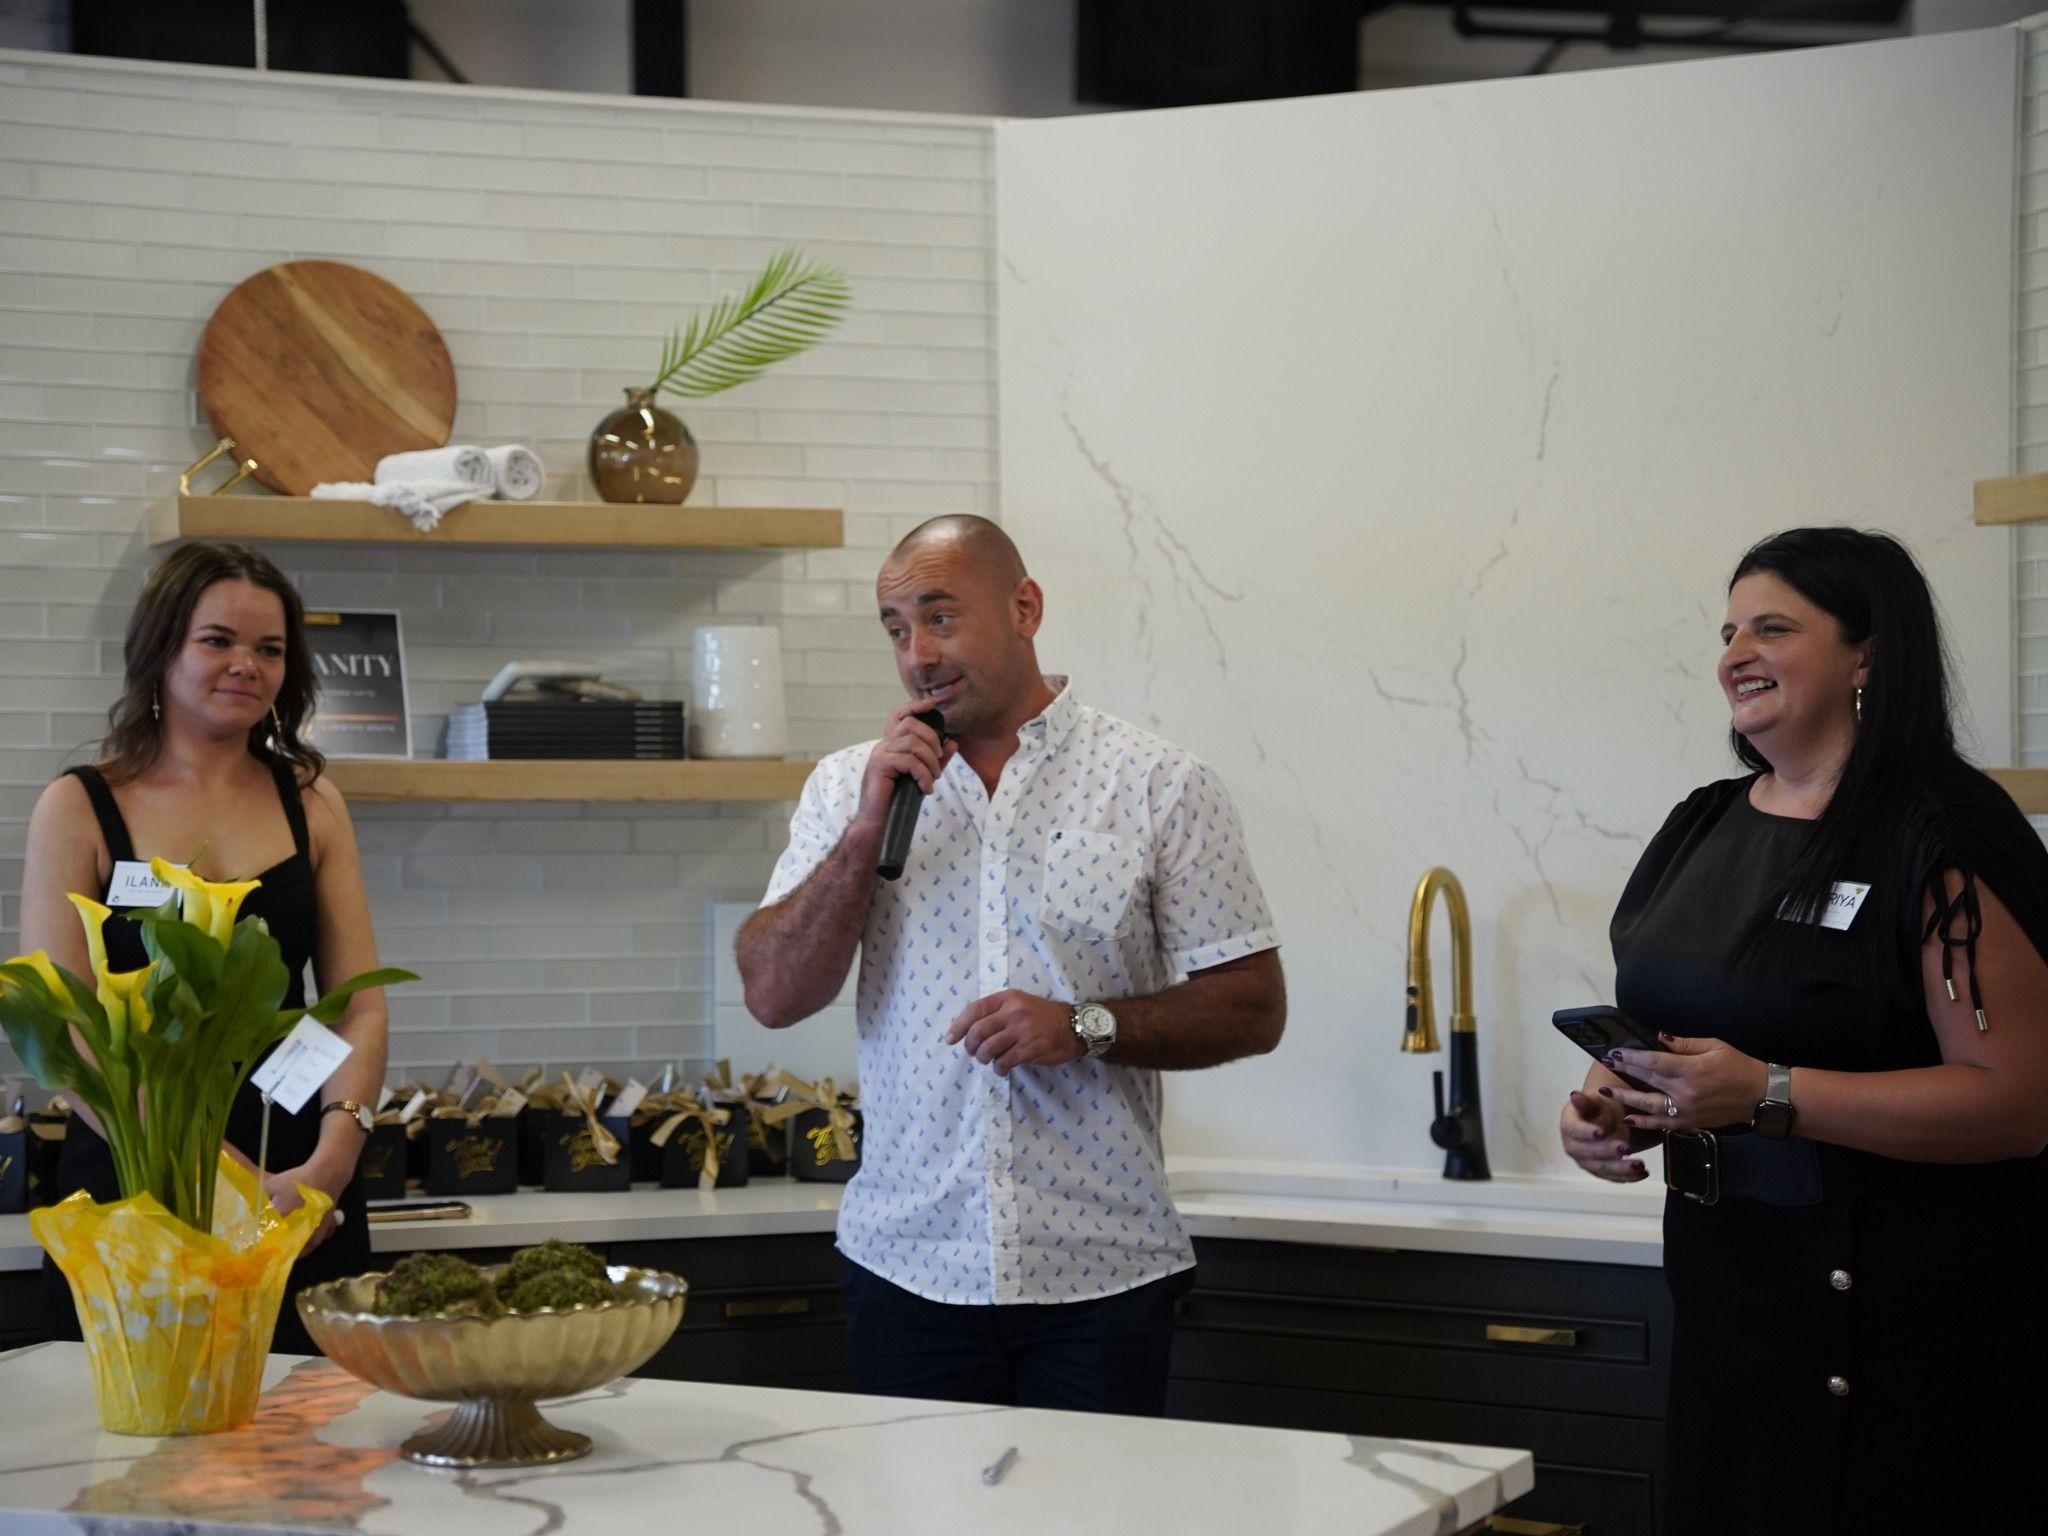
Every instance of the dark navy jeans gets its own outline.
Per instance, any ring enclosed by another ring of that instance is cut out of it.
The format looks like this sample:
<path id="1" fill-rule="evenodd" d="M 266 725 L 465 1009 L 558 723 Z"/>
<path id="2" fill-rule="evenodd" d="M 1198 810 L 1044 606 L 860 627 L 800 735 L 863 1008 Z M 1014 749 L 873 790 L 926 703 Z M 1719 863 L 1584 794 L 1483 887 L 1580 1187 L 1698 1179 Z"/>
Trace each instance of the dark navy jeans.
<path id="1" fill-rule="evenodd" d="M 1175 1302 L 1193 1286 L 1193 1268 L 1112 1296 L 1066 1303 L 960 1305 L 928 1301 L 849 1261 L 843 1267 L 847 1346 L 855 1391 L 868 1394 L 1159 1417 L 1164 1409 Z"/>

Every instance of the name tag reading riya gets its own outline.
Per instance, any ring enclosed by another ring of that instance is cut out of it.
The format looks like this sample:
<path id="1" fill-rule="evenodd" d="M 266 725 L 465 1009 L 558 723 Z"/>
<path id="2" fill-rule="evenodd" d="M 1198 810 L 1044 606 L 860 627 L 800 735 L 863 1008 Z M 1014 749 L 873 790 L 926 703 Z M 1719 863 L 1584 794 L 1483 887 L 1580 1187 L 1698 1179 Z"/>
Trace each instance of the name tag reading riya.
<path id="1" fill-rule="evenodd" d="M 303 1017 L 249 1080 L 263 1093 L 289 1113 L 297 1113 L 353 1049 L 346 1041 L 313 1019 Z"/>
<path id="2" fill-rule="evenodd" d="M 1818 918 L 1821 927 L 1839 931 L 1848 929 L 1871 889 L 1869 882 L 1836 881 L 1821 907 Z M 1792 912 L 1782 907 L 1779 917 L 1786 920 L 1797 920 Z"/>
<path id="3" fill-rule="evenodd" d="M 104 902 L 110 908 L 158 907 L 173 896 L 173 888 L 155 878 L 148 863 L 134 860 L 116 861 Z"/>

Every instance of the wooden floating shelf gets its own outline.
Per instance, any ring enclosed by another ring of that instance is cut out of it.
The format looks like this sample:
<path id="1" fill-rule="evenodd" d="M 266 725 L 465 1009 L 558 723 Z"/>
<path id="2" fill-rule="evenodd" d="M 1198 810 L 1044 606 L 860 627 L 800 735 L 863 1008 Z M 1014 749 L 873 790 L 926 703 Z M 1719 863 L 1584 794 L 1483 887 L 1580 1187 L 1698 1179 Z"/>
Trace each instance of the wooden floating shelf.
<path id="1" fill-rule="evenodd" d="M 2012 797 L 2021 811 L 2029 815 L 2048 815 L 2048 767 L 1999 767 L 1983 769 L 1985 773 L 2003 787 Z"/>
<path id="2" fill-rule="evenodd" d="M 433 533 L 421 533 L 399 512 L 364 502 L 277 496 L 183 495 L 149 509 L 149 544 L 159 545 L 187 537 L 256 541 L 519 547 L 556 546 L 665 549 L 838 548 L 843 542 L 843 513 L 833 508 L 751 508 L 604 503 L 473 501 L 449 510 Z"/>
<path id="3" fill-rule="evenodd" d="M 488 761 L 335 759 L 329 759 L 325 773 L 349 800 L 362 802 L 776 802 L 797 800 L 814 763 L 800 761 L 762 760 L 502 760 Z"/>
<path id="4" fill-rule="evenodd" d="M 1974 485 L 1974 522 L 1981 526 L 2005 525 L 2048 520 L 2048 473 L 2032 473 L 1979 480 Z"/>

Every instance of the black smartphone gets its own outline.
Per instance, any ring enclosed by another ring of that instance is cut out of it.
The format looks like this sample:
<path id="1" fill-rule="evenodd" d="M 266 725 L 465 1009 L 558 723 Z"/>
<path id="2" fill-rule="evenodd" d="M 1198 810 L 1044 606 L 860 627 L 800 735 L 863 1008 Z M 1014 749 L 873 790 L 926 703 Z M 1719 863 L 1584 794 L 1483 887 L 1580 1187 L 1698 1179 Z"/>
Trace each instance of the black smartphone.
<path id="1" fill-rule="evenodd" d="M 1662 1052 L 1667 1049 L 1658 1038 L 1655 1031 L 1640 1025 L 1616 1008 L 1604 1004 L 1558 1010 L 1553 1015 L 1553 1026 L 1597 1061 L 1616 1048 L 1635 1049 Z M 1624 1073 L 1616 1073 L 1619 1078 L 1637 1091 L 1652 1092 L 1648 1085 Z"/>

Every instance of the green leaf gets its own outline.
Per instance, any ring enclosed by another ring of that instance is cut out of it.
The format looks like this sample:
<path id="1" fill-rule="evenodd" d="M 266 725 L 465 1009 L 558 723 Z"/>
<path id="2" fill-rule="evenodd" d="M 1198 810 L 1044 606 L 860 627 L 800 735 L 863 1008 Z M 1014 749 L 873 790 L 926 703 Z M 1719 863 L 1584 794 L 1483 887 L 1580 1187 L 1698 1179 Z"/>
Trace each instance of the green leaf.
<path id="1" fill-rule="evenodd" d="M 302 1012 L 323 1024 L 331 1024 L 341 1016 L 351 995 L 365 989 L 420 979 L 416 974 L 402 969 L 387 967 L 357 976 L 335 987 Z M 285 1026 L 285 1033 L 296 1020 L 296 1015 Z"/>
<path id="2" fill-rule="evenodd" d="M 141 919 L 144 947 L 152 961 L 168 961 L 171 969 L 203 996 L 219 984 L 224 960 L 221 946 L 206 932 L 178 918 L 168 904 Z M 237 924 L 237 938 L 242 927 Z"/>
<path id="3" fill-rule="evenodd" d="M 222 967 L 218 989 L 214 997 L 210 1030 L 212 1053 L 217 1061 L 250 1063 L 281 1036 L 276 1027 L 277 1011 L 292 979 L 275 940 L 256 926 L 238 924 Z"/>
<path id="4" fill-rule="evenodd" d="M 660 366 L 651 388 L 687 398 L 701 398 L 759 377 L 769 367 L 818 343 L 842 318 L 851 301 L 851 289 L 840 269 L 803 261 L 793 247 L 773 256 L 745 295 L 724 295 L 709 312 L 691 317 L 686 329 L 675 330 L 664 346 Z"/>

